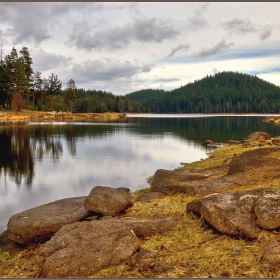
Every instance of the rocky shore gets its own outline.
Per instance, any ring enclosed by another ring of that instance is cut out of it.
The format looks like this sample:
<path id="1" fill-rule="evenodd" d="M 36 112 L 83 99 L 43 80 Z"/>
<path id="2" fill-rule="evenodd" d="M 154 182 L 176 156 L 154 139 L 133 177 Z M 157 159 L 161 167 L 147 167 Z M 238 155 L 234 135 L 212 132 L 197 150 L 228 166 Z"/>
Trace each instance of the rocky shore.
<path id="1" fill-rule="evenodd" d="M 54 111 L 50 112 L 30 111 L 26 111 L 18 112 L 4 112 L 0 113 L 0 122 L 7 123 L 15 123 L 38 122 L 81 122 L 102 121 L 113 121 L 126 118 L 126 113 L 81 113 L 59 112 Z"/>
<path id="2" fill-rule="evenodd" d="M 280 138 L 271 138 L 266 132 L 253 132 L 245 141 L 230 140 L 222 147 L 211 153 L 207 159 L 189 164 L 175 170 L 157 170 L 152 179 L 150 188 L 132 193 L 126 188 L 117 188 L 96 185 L 87 196 L 63 199 L 18 213 L 9 219 L 7 230 L 0 235 L 0 277 L 91 277 L 95 278 L 112 277 L 147 277 L 151 278 L 212 277 L 259 278 L 280 277 L 280 246 L 279 239 L 280 217 Z M 207 139 L 209 145 L 216 144 Z"/>

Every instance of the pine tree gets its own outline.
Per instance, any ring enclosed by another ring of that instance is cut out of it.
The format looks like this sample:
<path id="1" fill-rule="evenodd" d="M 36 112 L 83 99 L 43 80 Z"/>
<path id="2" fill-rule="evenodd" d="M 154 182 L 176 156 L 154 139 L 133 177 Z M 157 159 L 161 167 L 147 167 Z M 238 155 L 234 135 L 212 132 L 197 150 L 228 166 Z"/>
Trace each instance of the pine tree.
<path id="1" fill-rule="evenodd" d="M 16 93 L 22 95 L 28 90 L 29 84 L 25 74 L 24 65 L 21 60 L 21 59 L 18 58 L 17 49 L 13 48 L 10 54 L 6 56 L 5 62 L 6 68 L 6 90 L 8 107 L 10 107 L 13 94 Z"/>
<path id="2" fill-rule="evenodd" d="M 7 65 L 3 64 L 1 65 L 0 66 L 0 106 L 1 104 L 4 108 L 6 102 L 7 102 L 8 97 L 6 88 L 7 86 L 8 79 L 6 66 Z"/>
<path id="3" fill-rule="evenodd" d="M 47 88 L 48 94 L 49 94 L 51 98 L 52 109 L 53 111 L 53 96 L 59 94 L 61 91 L 62 86 L 62 82 L 58 79 L 58 76 L 53 73 L 52 72 L 48 79 Z"/>
<path id="4" fill-rule="evenodd" d="M 33 73 L 31 77 L 31 94 L 32 100 L 33 110 L 35 109 L 35 105 L 37 102 L 38 97 L 39 99 L 39 94 L 42 92 L 43 88 L 43 79 L 41 77 L 41 72 L 36 71 L 36 73 Z"/>
<path id="5" fill-rule="evenodd" d="M 21 51 L 20 52 L 20 59 L 22 63 L 24 66 L 24 70 L 25 76 L 27 80 L 28 85 L 26 88 L 25 92 L 23 93 L 23 97 L 26 99 L 27 103 L 27 105 L 29 105 L 30 93 L 30 88 L 32 84 L 32 78 L 33 70 L 31 66 L 32 63 L 33 65 L 32 59 L 30 56 L 29 52 L 27 47 L 23 47 Z"/>
<path id="6" fill-rule="evenodd" d="M 64 101 L 67 107 L 67 110 L 72 112 L 74 103 L 76 99 L 76 88 L 75 81 L 72 79 L 70 79 L 67 84 L 67 86 L 66 90 L 64 94 Z"/>

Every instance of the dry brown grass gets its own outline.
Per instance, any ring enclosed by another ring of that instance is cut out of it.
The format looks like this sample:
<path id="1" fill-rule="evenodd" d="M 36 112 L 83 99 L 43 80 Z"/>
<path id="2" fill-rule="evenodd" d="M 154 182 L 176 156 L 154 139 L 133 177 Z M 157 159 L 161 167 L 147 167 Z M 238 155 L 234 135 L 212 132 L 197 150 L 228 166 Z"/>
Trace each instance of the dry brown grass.
<path id="1" fill-rule="evenodd" d="M 103 269 L 90 277 L 94 278 L 137 278 L 141 277 L 156 278 L 205 278 L 209 277 L 224 278 L 265 278 L 280 277 L 280 270 L 261 260 L 262 252 L 270 239 L 279 239 L 279 231 L 263 231 L 255 241 L 242 240 L 219 233 L 202 219 L 194 214 L 186 212 L 186 204 L 196 198 L 179 192 L 178 194 L 146 202 L 136 202 L 123 216 L 146 218 L 164 218 L 172 216 L 178 221 L 176 227 L 164 233 L 148 238 L 141 239 L 141 248 L 155 251 L 157 255 L 155 261 L 163 262 L 165 270 L 161 272 L 146 271 L 141 273 L 137 268 L 131 268 L 129 262 Z M 31 256 L 35 254 L 36 250 L 23 251 L 13 257 L 4 252 L 0 253 L 0 277 L 32 277 L 40 271 L 39 267 L 35 265 Z M 241 145 L 227 145 L 211 153 L 208 159 L 188 164 L 182 168 L 198 170 L 220 165 L 230 161 L 235 154 L 240 154 L 249 150 L 270 147 L 269 140 L 265 145 L 261 146 L 257 142 L 248 148 Z M 260 174 L 245 174 L 247 180 L 255 180 L 259 178 L 259 182 L 249 187 L 256 188 L 266 186 L 271 186 L 280 189 L 280 182 L 278 178 L 263 180 Z M 147 188 L 133 193 L 136 197 L 151 190 Z M 276 152 L 270 156 L 280 158 L 280 154 Z M 242 189 L 243 185 L 236 188 Z"/>

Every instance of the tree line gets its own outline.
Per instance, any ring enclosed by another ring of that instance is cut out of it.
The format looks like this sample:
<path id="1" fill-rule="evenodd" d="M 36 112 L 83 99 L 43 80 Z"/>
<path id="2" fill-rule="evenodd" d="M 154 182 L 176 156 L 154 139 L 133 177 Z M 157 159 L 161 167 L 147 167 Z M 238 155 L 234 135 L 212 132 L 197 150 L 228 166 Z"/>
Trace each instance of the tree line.
<path id="1" fill-rule="evenodd" d="M 123 112 L 181 113 L 280 113 L 280 88 L 255 76 L 234 72 L 223 72 L 207 76 L 179 88 L 169 91 L 157 89 L 145 89 L 121 96 L 117 96 L 105 91 L 77 88 L 73 79 L 68 80 L 65 90 L 62 90 L 62 82 L 54 72 L 46 78 L 42 77 L 42 72 L 34 71 L 32 67 L 33 62 L 27 47 L 23 47 L 19 52 L 14 48 L 4 59 L 1 47 L 0 68 L 0 109 L 20 110 L 24 108 L 34 110 L 41 110 L 46 111 L 50 110 L 78 112 L 83 113 Z"/>
<path id="2" fill-rule="evenodd" d="M 17 49 L 13 48 L 9 54 L 3 58 L 2 51 L 2 45 L 1 47 L 0 76 L 0 106 L 4 109 L 20 110 L 24 108 L 36 110 L 54 110 L 54 105 L 55 97 L 59 95 L 63 96 L 63 102 L 65 107 L 71 110 L 76 98 L 75 90 L 76 91 L 75 81 L 71 79 L 68 81 L 66 90 L 62 91 L 62 82 L 55 73 L 51 73 L 47 78 L 43 78 L 41 72 L 37 71 L 35 72 L 32 67 L 33 62 L 27 47 L 23 47 L 18 54 Z"/>
<path id="3" fill-rule="evenodd" d="M 210 75 L 181 87 L 170 91 L 147 89 L 131 93 L 126 96 L 131 98 L 140 102 L 143 107 L 147 107 L 150 112 L 157 113 L 280 113 L 280 87 L 265 81 L 255 76 L 234 72 L 221 72 L 214 75 Z"/>
<path id="4" fill-rule="evenodd" d="M 114 95 L 105 91 L 91 90 L 80 89 L 76 88 L 75 81 L 71 78 L 67 83 L 66 90 L 62 90 L 62 82 L 55 73 L 51 73 L 47 78 L 43 78 L 41 72 L 33 70 L 32 66 L 33 62 L 27 47 L 23 47 L 19 52 L 13 47 L 12 52 L 3 58 L 1 45 L 0 80 L 0 109 L 20 110 L 26 108 L 26 109 L 47 111 L 49 110 L 79 112 L 95 112 L 99 113 L 106 112 L 145 112 L 145 108 L 142 107 L 140 103 L 127 97 Z"/>

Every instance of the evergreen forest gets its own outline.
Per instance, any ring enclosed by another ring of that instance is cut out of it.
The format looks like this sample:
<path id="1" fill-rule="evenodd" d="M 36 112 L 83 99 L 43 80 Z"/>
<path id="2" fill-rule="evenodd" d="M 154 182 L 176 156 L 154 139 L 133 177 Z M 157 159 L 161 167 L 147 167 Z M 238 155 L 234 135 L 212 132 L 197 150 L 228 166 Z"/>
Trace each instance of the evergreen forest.
<path id="1" fill-rule="evenodd" d="M 3 58 L 1 49 L 0 72 L 0 109 L 15 110 L 19 111 L 23 109 L 49 111 L 49 110 L 62 111 L 99 113 L 106 112 L 146 112 L 145 108 L 142 107 L 140 103 L 125 96 L 116 96 L 111 93 L 99 90 L 88 90 L 76 88 L 75 81 L 71 78 L 67 83 L 66 89 L 62 90 L 62 82 L 55 73 L 51 73 L 47 78 L 43 77 L 41 72 L 33 70 L 32 66 L 33 62 L 27 47 L 24 47 L 18 52 L 14 47 L 10 54 Z"/>
<path id="2" fill-rule="evenodd" d="M 200 80 L 195 81 L 172 91 L 157 90 L 147 89 L 131 93 L 126 96 L 140 102 L 143 107 L 147 107 L 151 113 L 280 113 L 280 87 L 265 81 L 255 76 L 234 72 L 223 72 L 213 75 L 207 76 Z"/>
<path id="3" fill-rule="evenodd" d="M 102 90 L 77 88 L 74 79 L 69 79 L 66 84 L 66 88 L 62 90 L 62 82 L 56 74 L 52 73 L 47 77 L 43 77 L 41 72 L 33 70 L 32 66 L 33 62 L 27 47 L 23 47 L 19 52 L 14 48 L 4 59 L 1 48 L 0 69 L 0 109 L 15 110 L 19 111 L 23 109 L 49 111 L 49 110 L 77 112 L 83 113 L 123 112 L 134 113 L 215 113 L 280 113 L 280 87 L 251 75 L 235 72 L 221 72 L 214 75 L 209 75 L 179 88 L 169 91 L 158 89 L 146 89 L 119 96 Z"/>

